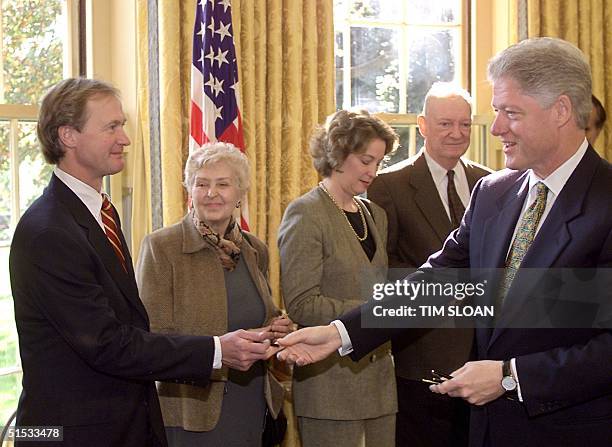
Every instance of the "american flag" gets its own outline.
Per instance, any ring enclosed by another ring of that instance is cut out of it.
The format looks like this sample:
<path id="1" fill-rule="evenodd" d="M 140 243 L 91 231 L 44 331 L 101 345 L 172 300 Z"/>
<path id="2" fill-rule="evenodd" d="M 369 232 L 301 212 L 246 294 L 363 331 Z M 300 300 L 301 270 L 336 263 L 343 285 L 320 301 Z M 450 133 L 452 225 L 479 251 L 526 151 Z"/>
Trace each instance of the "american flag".
<path id="1" fill-rule="evenodd" d="M 239 105 L 239 94 L 238 71 L 233 35 L 230 0 L 198 0 L 194 29 L 191 80 L 190 152 L 208 142 L 221 141 L 231 143 L 244 152 L 245 148 L 242 121 Z M 241 206 L 241 226 L 248 231 L 248 208 L 245 199 Z"/>

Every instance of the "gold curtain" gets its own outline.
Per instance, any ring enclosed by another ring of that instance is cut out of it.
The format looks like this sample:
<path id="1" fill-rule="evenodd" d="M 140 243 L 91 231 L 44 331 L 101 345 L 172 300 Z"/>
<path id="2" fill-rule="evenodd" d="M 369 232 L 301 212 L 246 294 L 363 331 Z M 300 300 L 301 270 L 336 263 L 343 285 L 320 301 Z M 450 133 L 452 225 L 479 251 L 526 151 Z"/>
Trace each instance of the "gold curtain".
<path id="1" fill-rule="evenodd" d="M 162 184 L 162 198 L 163 226 L 172 225 L 181 219 L 186 211 L 186 196 L 182 183 L 183 168 L 188 155 L 190 88 L 191 54 L 195 13 L 195 1 L 158 0 L 159 62 L 160 140 Z"/>
<path id="2" fill-rule="evenodd" d="M 335 110 L 334 83 L 333 22 L 332 0 L 233 0 L 232 5 L 233 24 L 239 67 L 246 150 L 250 161 L 252 186 L 249 195 L 250 226 L 253 232 L 267 242 L 270 252 L 270 281 L 276 297 L 279 297 L 279 256 L 276 242 L 277 230 L 284 210 L 289 202 L 316 185 L 318 177 L 312 165 L 308 151 L 308 139 L 314 126 Z"/>
<path id="3" fill-rule="evenodd" d="M 607 109 L 609 117 L 602 133 L 595 146 L 599 153 L 611 161 L 612 159 L 612 30 L 605 25 L 612 20 L 612 6 L 608 0 L 528 0 L 528 37 L 547 36 L 563 38 L 579 47 L 586 55 L 592 68 L 593 86 L 593 92 L 602 102 Z"/>
<path id="4" fill-rule="evenodd" d="M 151 209 L 151 187 L 149 115 L 148 44 L 148 27 L 147 0 L 138 0 L 136 18 L 138 58 L 137 63 L 137 76 L 138 82 L 136 135 L 130 151 L 130 164 L 132 185 L 131 246 L 132 256 L 134 260 L 138 259 L 140 244 L 145 235 L 151 232 L 152 228 Z"/>
<path id="5" fill-rule="evenodd" d="M 270 282 L 278 300 L 279 294 L 279 264 L 276 236 L 282 213 L 289 202 L 315 185 L 318 180 L 307 150 L 309 136 L 314 126 L 335 110 L 333 34 L 333 0 L 232 0 L 233 27 L 239 68 L 241 107 L 244 127 L 246 151 L 251 163 L 251 188 L 248 198 L 251 230 L 268 244 L 270 251 Z M 185 197 L 181 184 L 183 167 L 188 153 L 191 50 L 196 0 L 180 1 L 160 0 L 158 4 L 160 127 L 163 221 L 165 226 L 178 221 L 185 212 Z M 138 0 L 138 48 L 140 120 L 144 147 L 134 159 L 134 174 L 142 170 L 142 176 L 135 175 L 134 195 L 133 243 L 132 250 L 136 258 L 142 237 L 150 230 L 150 219 L 142 220 L 145 210 L 150 215 L 150 189 L 148 106 L 148 81 L 147 0 Z M 143 230 L 142 222 L 148 222 Z"/>

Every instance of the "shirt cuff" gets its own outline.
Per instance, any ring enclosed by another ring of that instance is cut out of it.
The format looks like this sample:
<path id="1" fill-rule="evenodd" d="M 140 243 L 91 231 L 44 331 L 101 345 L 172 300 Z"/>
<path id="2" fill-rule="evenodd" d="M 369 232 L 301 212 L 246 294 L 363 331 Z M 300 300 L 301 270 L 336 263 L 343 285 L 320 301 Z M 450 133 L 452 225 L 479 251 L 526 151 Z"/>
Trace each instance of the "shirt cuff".
<path id="1" fill-rule="evenodd" d="M 218 336 L 213 336 L 214 346 L 215 347 L 214 351 L 214 355 L 212 368 L 215 369 L 221 369 L 222 367 L 222 350 L 220 340 Z"/>
<path id="2" fill-rule="evenodd" d="M 335 326 L 338 331 L 341 338 L 342 346 L 338 349 L 338 353 L 342 356 L 345 356 L 353 352 L 352 342 L 346 329 L 342 321 L 339 320 L 335 320 L 330 323 Z"/>
<path id="3" fill-rule="evenodd" d="M 517 383 L 517 390 L 518 398 L 520 402 L 524 402 L 523 401 L 520 384 L 519 379 L 517 372 L 516 365 L 516 358 L 512 358 L 510 362 L 510 363 L 512 374 L 515 379 Z"/>

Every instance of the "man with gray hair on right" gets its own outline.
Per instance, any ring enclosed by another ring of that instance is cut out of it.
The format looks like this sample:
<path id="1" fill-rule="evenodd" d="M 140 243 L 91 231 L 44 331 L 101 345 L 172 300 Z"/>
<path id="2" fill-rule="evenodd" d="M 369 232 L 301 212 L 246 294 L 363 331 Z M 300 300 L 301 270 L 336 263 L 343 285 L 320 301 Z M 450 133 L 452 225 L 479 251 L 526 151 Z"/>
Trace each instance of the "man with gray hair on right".
<path id="1" fill-rule="evenodd" d="M 469 148 L 472 123 L 471 98 L 468 92 L 456 84 L 448 82 L 435 82 L 426 95 L 422 112 L 418 117 L 419 131 L 424 138 L 424 146 L 419 153 L 382 171 L 368 190 L 368 198 L 385 209 L 388 219 L 387 249 L 390 268 L 400 269 L 409 268 L 416 269 L 425 262 L 430 255 L 439 250 L 449 233 L 458 227 L 469 201 L 470 194 L 478 180 L 492 171 L 469 160 L 461 158 Z M 456 328 L 452 329 L 414 329 L 412 336 L 392 342 L 397 386 L 398 410 L 396 417 L 396 446 L 427 447 L 467 447 L 469 423 L 469 406 L 466 402 L 431 393 L 420 379 L 430 377 L 432 369 L 449 372 L 464 364 L 469 358 L 473 340 L 473 328 Z"/>
<path id="2" fill-rule="evenodd" d="M 470 447 L 534 447 L 553 446 L 576 447 L 609 447 L 612 437 L 612 327 L 604 321 L 598 324 L 578 320 L 551 328 L 506 323 L 529 321 L 532 297 L 546 296 L 546 304 L 563 306 L 563 285 L 552 281 L 530 282 L 528 269 L 586 269 L 590 274 L 608 272 L 612 264 L 612 210 L 609 197 L 612 186 L 612 166 L 598 155 L 585 139 L 585 130 L 591 110 L 591 69 L 583 53 L 573 45 L 560 39 L 543 37 L 525 40 L 502 51 L 489 62 L 488 75 L 493 87 L 492 105 L 497 115 L 490 132 L 501 139 L 507 169 L 482 178 L 474 189 L 469 206 L 459 228 L 446 239 L 442 250 L 431 256 L 423 267 L 444 268 L 503 269 L 503 279 L 496 293 L 503 299 L 496 308 L 496 324 L 493 328 L 477 327 L 475 335 L 477 359 L 450 373 L 451 379 L 430 386 L 430 391 L 467 400 L 471 404 Z M 300 365 L 318 361 L 338 349 L 356 360 L 390 338 L 411 336 L 411 329 L 370 329 L 361 327 L 361 313 L 369 310 L 367 303 L 325 326 L 304 328 L 278 341 L 284 348 L 277 357 Z M 601 304 L 609 304 L 609 289 L 600 294 Z M 573 296 L 575 304 L 598 296 Z M 407 280 L 419 281 L 419 273 Z"/>

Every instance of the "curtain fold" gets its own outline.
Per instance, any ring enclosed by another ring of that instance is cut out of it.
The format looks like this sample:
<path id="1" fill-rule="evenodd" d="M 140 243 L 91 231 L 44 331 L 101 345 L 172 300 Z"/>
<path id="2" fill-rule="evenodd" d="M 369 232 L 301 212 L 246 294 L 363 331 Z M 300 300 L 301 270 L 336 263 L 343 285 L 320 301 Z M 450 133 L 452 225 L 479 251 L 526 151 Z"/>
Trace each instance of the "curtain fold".
<path id="1" fill-rule="evenodd" d="M 134 260 L 138 259 L 140 244 L 145 235 L 151 232 L 152 226 L 150 194 L 151 184 L 149 124 L 148 55 L 148 23 L 147 0 L 138 0 L 136 13 L 137 41 L 137 48 L 139 56 L 137 60 L 137 83 L 138 87 L 137 100 L 136 136 L 129 152 L 130 157 L 132 200 L 131 227 L 131 253 Z"/>
<path id="2" fill-rule="evenodd" d="M 612 4 L 605 0 L 528 0 L 528 37 L 548 36 L 562 38 L 578 46 L 586 55 L 591 65 L 593 82 L 593 92 L 602 102 L 606 108 L 608 115 L 612 115 L 612 30 L 605 25 L 612 19 Z M 595 146 L 598 152 L 608 160 L 612 160 L 612 119 L 609 118 Z"/>
<path id="3" fill-rule="evenodd" d="M 319 181 L 308 154 L 308 140 L 314 126 L 335 110 L 333 35 L 333 0 L 234 0 L 232 4 L 233 26 L 239 69 L 241 111 L 244 125 L 246 152 L 251 164 L 251 187 L 249 202 L 251 230 L 268 244 L 270 251 L 270 283 L 279 301 L 279 264 L 276 235 L 283 211 L 289 202 L 315 185 Z M 175 0 L 159 0 L 158 8 L 160 104 L 160 133 L 163 215 L 164 227 L 181 219 L 186 209 L 185 193 L 181 184 L 183 167 L 188 155 L 191 47 L 196 0 L 180 1 L 178 9 Z M 150 197 L 148 127 L 147 60 L 147 0 L 138 0 L 139 54 L 139 85 L 143 146 L 134 161 L 134 172 L 147 177 L 146 181 L 135 176 L 134 195 L 133 244 L 132 249 L 136 256 L 143 236 L 151 230 L 150 216 L 146 228 L 138 228 L 144 220 L 143 211 L 150 208 Z"/>
<path id="4" fill-rule="evenodd" d="M 164 226 L 172 225 L 182 218 L 186 210 L 186 196 L 182 183 L 182 175 L 184 164 L 188 155 L 190 84 L 191 53 L 195 12 L 195 2 L 168 0 L 159 0 L 158 7 L 160 103 L 160 147 L 161 157 L 163 220 Z"/>

